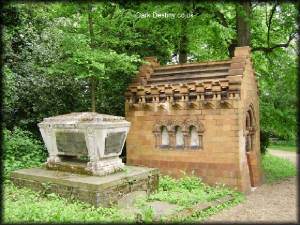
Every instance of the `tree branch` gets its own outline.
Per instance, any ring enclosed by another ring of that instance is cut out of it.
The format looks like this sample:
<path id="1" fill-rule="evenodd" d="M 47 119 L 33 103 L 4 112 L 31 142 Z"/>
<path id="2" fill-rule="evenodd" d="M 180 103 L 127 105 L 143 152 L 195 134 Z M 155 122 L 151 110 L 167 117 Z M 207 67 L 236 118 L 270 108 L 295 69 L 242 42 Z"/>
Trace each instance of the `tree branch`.
<path id="1" fill-rule="evenodd" d="M 220 13 L 222 12 L 217 11 L 213 12 L 215 13 L 215 17 L 220 18 L 222 22 L 221 24 L 225 27 L 228 27 L 228 25 L 225 18 L 224 14 Z"/>
<path id="2" fill-rule="evenodd" d="M 290 38 L 288 39 L 287 43 L 278 44 L 273 46 L 274 47 L 256 47 L 251 49 L 251 52 L 258 51 L 263 51 L 267 53 L 272 52 L 274 49 L 279 48 L 283 48 L 281 47 L 287 48 L 292 40 L 293 40 L 294 36 L 294 34 L 292 34 L 288 37 Z"/>
<path id="3" fill-rule="evenodd" d="M 268 29 L 267 32 L 267 45 L 269 49 L 270 46 L 270 34 L 272 19 L 276 10 L 277 4 L 276 2 L 272 9 L 270 15 L 269 20 L 266 24 Z"/>
<path id="4" fill-rule="evenodd" d="M 217 18 L 221 19 L 221 23 L 219 23 L 225 27 L 228 27 L 228 25 L 225 18 L 224 14 L 223 14 L 219 11 L 217 11 L 209 10 L 203 7 L 199 7 L 198 5 L 197 9 L 194 5 L 193 8 L 193 13 L 196 13 L 194 14 L 199 16 L 204 12 L 206 12 L 213 13 L 215 18 Z"/>

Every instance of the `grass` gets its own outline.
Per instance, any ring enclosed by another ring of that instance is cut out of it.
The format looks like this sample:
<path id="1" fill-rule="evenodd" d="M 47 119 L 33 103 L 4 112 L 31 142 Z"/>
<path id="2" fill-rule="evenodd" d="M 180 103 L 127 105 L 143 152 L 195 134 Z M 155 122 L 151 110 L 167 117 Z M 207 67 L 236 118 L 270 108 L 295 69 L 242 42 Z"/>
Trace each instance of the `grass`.
<path id="1" fill-rule="evenodd" d="M 133 223 L 138 221 L 135 215 L 124 215 L 119 207 L 115 206 L 111 208 L 96 208 L 89 204 L 73 200 L 62 198 L 54 194 L 45 194 L 45 192 L 36 192 L 26 188 L 19 189 L 7 180 L 4 182 L 3 209 L 3 222 L 7 223 L 26 222 L 68 223 L 71 222 L 90 223 L 95 222 L 108 223 Z M 201 182 L 201 178 L 197 178 L 192 176 L 186 176 L 177 180 L 167 176 L 161 176 L 158 191 L 149 196 L 148 201 L 158 200 L 176 204 L 182 209 L 193 205 L 203 201 L 212 201 L 227 195 L 233 196 L 234 200 L 230 203 L 225 203 L 201 212 L 196 213 L 192 216 L 185 220 L 178 218 L 171 222 L 192 222 L 204 220 L 208 216 L 215 214 L 222 210 L 233 206 L 244 200 L 245 196 L 233 190 L 226 189 L 220 184 L 215 187 L 210 186 Z M 296 166 L 289 161 L 269 154 L 262 155 L 262 159 L 265 175 L 265 181 L 268 183 L 295 176 L 297 173 Z M 143 222 L 152 222 L 153 212 L 151 208 L 146 208 L 140 212 L 143 216 Z"/>
<path id="2" fill-rule="evenodd" d="M 229 195 L 237 197 L 240 197 L 241 194 L 233 190 L 222 188 L 224 186 L 220 185 L 219 187 L 212 187 L 206 184 L 201 182 L 201 178 L 196 177 L 192 176 L 185 176 L 179 179 L 175 179 L 168 176 L 163 176 L 165 177 L 160 177 L 160 184 L 158 192 L 149 196 L 149 200 L 156 200 L 168 202 L 172 204 L 176 204 L 180 206 L 189 207 L 203 201 L 207 201 L 209 202 L 222 197 Z"/>
<path id="3" fill-rule="evenodd" d="M 269 146 L 268 149 L 279 150 L 291 152 L 298 152 L 299 154 L 298 148 L 297 146 L 285 145 L 283 145 L 273 144 Z"/>
<path id="4" fill-rule="evenodd" d="M 90 223 L 95 222 L 107 223 L 105 222 L 119 223 L 121 222 L 132 223 L 136 222 L 137 218 L 134 214 L 125 216 L 117 205 L 111 208 L 96 208 L 89 204 L 73 200 L 66 199 L 54 194 L 45 194 L 45 192 L 36 192 L 26 188 L 19 188 L 8 182 L 4 184 L 3 222 L 7 223 L 26 222 L 44 222 L 51 223 L 86 222 Z M 233 190 L 224 189 L 222 185 L 218 187 L 211 187 L 208 185 L 200 182 L 200 178 L 186 176 L 177 180 L 167 176 L 161 176 L 159 188 L 157 192 L 151 195 L 147 201 L 158 200 L 166 201 L 174 204 L 178 204 L 182 209 L 205 200 L 210 201 L 214 200 L 226 195 L 232 195 L 236 199 L 231 203 L 222 207 L 229 207 L 244 200 L 244 195 Z M 140 211 L 143 218 L 143 222 L 152 222 L 153 213 L 151 208 L 146 208 Z M 193 216 L 197 220 L 205 218 L 208 214 Z M 213 215 L 223 208 L 218 208 L 210 210 Z"/>
<path id="5" fill-rule="evenodd" d="M 286 178 L 293 177 L 297 175 L 297 171 L 296 166 L 287 159 L 285 159 L 269 154 L 267 154 L 262 156 L 262 161 L 264 170 L 265 178 L 265 182 L 268 183 L 280 180 Z"/>
<path id="6" fill-rule="evenodd" d="M 6 184 L 4 187 L 3 222 L 7 223 L 26 222 L 54 222 L 58 223 L 67 222 L 119 222 L 134 222 L 134 217 L 127 217 L 123 215 L 118 207 L 106 208 L 98 207 L 100 208 L 95 208 L 89 204 L 77 201 L 71 201 L 67 199 L 59 197 L 58 195 L 52 194 L 45 195 L 40 192 L 36 192 L 26 188 L 20 189 L 11 184 Z"/>

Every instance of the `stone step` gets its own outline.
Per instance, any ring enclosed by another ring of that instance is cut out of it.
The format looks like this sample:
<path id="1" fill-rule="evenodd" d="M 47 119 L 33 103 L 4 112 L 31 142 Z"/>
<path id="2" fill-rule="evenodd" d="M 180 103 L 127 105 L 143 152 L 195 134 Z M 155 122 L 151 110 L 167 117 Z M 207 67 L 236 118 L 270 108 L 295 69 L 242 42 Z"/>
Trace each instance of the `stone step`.
<path id="1" fill-rule="evenodd" d="M 213 72 L 224 71 L 228 71 L 230 66 L 206 67 L 200 66 L 202 67 L 196 68 L 191 69 L 187 68 L 172 70 L 166 70 L 152 73 L 151 76 L 156 78 L 157 77 L 164 77 L 172 75 L 189 73 L 190 74 L 202 72 Z"/>

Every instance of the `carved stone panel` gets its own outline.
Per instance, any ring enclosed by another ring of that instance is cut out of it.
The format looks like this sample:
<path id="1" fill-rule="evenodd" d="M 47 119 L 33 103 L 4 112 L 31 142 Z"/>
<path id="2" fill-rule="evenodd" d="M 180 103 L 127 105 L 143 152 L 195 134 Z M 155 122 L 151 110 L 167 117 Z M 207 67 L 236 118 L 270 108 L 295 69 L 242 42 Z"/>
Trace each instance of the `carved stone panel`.
<path id="1" fill-rule="evenodd" d="M 87 156 L 88 154 L 84 133 L 72 132 L 56 132 L 56 141 L 58 152 L 62 152 L 67 155 L 83 155 Z"/>
<path id="2" fill-rule="evenodd" d="M 114 133 L 109 133 L 105 139 L 105 149 L 104 154 L 107 155 L 113 153 L 117 153 L 121 151 L 122 145 L 124 141 L 126 133 L 127 132 L 116 132 Z"/>

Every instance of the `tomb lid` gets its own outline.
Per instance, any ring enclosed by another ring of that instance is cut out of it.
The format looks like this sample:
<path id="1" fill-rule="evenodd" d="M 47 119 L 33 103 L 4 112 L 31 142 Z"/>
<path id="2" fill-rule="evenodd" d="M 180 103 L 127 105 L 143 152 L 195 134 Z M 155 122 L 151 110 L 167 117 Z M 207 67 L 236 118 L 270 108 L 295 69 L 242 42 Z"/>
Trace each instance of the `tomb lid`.
<path id="1" fill-rule="evenodd" d="M 125 121 L 125 118 L 120 116 L 116 116 L 104 114 L 100 114 L 95 112 L 75 112 L 67 114 L 61 115 L 60 115 L 52 117 L 44 118 L 43 122 L 62 123 L 80 123 L 99 122 L 116 122 Z"/>

